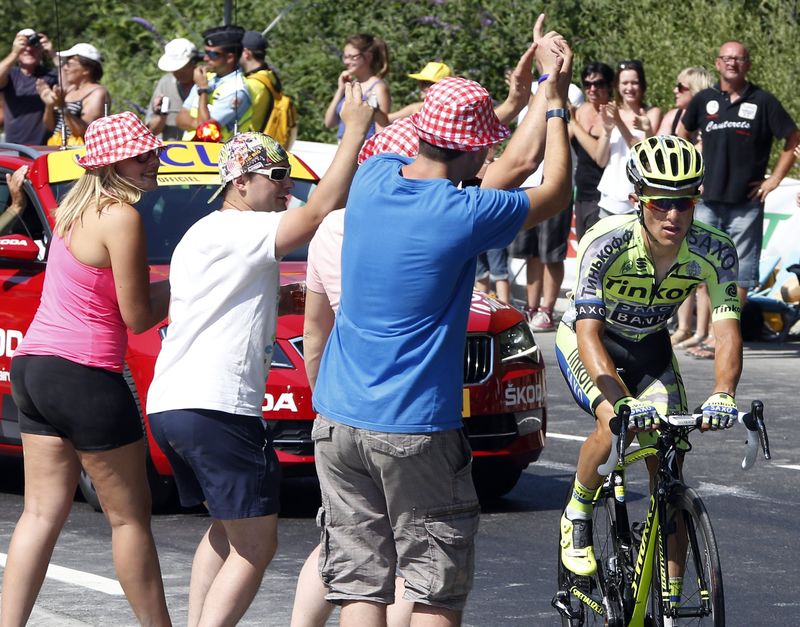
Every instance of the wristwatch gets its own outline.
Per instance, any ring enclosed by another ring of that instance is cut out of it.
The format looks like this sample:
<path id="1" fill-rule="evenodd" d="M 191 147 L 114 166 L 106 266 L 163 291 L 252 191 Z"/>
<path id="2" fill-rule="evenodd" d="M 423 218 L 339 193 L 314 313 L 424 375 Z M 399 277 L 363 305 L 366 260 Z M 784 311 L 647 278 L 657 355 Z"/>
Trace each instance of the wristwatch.
<path id="1" fill-rule="evenodd" d="M 570 120 L 570 114 L 568 109 L 564 108 L 557 108 L 546 111 L 546 120 L 553 118 L 559 118 L 563 119 L 568 124 Z"/>
<path id="2" fill-rule="evenodd" d="M 201 88 L 199 86 L 197 90 L 198 94 L 211 94 L 213 90 L 209 87 L 207 87 Z"/>

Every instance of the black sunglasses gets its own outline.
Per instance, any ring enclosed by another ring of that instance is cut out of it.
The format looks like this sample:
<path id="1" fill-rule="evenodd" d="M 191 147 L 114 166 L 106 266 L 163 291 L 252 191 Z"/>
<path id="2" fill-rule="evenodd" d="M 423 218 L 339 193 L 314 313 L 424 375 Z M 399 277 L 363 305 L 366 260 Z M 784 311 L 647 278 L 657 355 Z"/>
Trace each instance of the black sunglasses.
<path id="1" fill-rule="evenodd" d="M 217 59 L 225 53 L 222 51 L 217 51 L 206 49 L 204 51 L 204 55 L 211 59 Z"/>
<path id="2" fill-rule="evenodd" d="M 582 84 L 584 89 L 588 89 L 592 88 L 599 89 L 603 89 L 608 87 L 608 83 L 604 80 L 596 80 L 592 81 L 588 80 L 584 80 Z"/>
<path id="3" fill-rule="evenodd" d="M 152 157 L 159 159 L 161 154 L 163 150 L 163 146 L 155 149 L 139 154 L 134 157 L 135 161 L 142 164 L 147 163 L 150 159 Z"/>

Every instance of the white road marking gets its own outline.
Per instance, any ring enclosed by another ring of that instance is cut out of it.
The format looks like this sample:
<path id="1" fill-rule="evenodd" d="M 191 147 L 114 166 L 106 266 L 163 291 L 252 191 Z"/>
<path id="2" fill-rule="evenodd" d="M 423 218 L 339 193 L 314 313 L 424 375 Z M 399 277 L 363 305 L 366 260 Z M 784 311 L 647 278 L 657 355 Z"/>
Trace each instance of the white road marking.
<path id="1" fill-rule="evenodd" d="M 578 436 L 569 434 L 563 434 L 559 433 L 547 432 L 546 438 L 551 438 L 578 441 L 582 442 L 586 440 L 586 438 L 582 436 Z"/>
<path id="2" fill-rule="evenodd" d="M 783 468 L 793 470 L 800 470 L 800 465 L 792 464 L 774 464 L 775 467 Z"/>
<path id="3" fill-rule="evenodd" d="M 104 577 L 85 572 L 51 564 L 48 568 L 46 574 L 47 578 L 66 583 L 77 585 L 106 594 L 114 596 L 121 596 L 125 594 L 117 580 Z M 0 552 L 0 567 L 5 567 L 6 563 L 7 555 Z"/>

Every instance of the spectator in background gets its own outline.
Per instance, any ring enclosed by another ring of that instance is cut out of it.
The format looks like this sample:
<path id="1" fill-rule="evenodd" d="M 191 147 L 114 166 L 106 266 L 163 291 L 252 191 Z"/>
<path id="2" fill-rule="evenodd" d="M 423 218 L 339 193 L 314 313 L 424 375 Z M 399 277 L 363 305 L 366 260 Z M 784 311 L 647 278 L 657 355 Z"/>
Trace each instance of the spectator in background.
<path id="1" fill-rule="evenodd" d="M 762 239 L 765 200 L 787 174 L 795 160 L 793 151 L 800 140 L 800 133 L 794 121 L 774 95 L 747 81 L 751 63 L 748 49 L 741 42 L 729 41 L 721 45 L 715 64 L 720 79 L 717 85 L 700 91 L 690 102 L 682 119 L 684 129 L 678 131 L 685 137 L 698 130 L 702 131 L 702 143 L 706 169 L 701 202 L 695 209 L 695 218 L 727 233 L 736 247 L 739 259 L 738 291 L 741 303 L 745 303 L 747 291 L 757 285 Z M 715 342 L 711 339 L 691 350 L 696 358 L 713 359 Z M 769 176 L 765 176 L 774 139 L 784 140 L 778 160 Z"/>
<path id="2" fill-rule="evenodd" d="M 274 100 L 271 90 L 267 86 L 268 82 L 275 92 L 282 92 L 281 82 L 274 69 L 268 66 L 265 60 L 266 56 L 267 42 L 263 35 L 256 31 L 246 31 L 242 41 L 243 49 L 240 61 L 240 65 L 245 74 L 248 87 L 251 93 L 253 105 L 253 114 L 252 125 L 253 129 L 263 132 L 273 110 Z"/>
<path id="3" fill-rule="evenodd" d="M 670 339 L 673 346 L 680 348 L 690 348 L 702 342 L 710 331 L 710 320 L 711 314 L 710 301 L 704 284 L 699 284 L 696 291 L 697 297 L 693 294 L 686 298 L 677 311 L 677 326 Z M 673 91 L 676 106 L 665 114 L 658 131 L 658 135 L 678 135 L 685 131 L 681 119 L 693 96 L 712 85 L 714 79 L 708 71 L 701 67 L 687 67 L 678 74 Z M 695 130 L 690 139 L 699 148 L 700 132 Z M 697 321 L 694 333 L 692 331 L 693 318 L 695 314 L 695 305 Z"/>
<path id="4" fill-rule="evenodd" d="M 43 58 L 53 56 L 53 45 L 44 33 L 36 33 L 33 29 L 27 28 L 18 32 L 13 41 L 11 51 L 0 63 L 0 95 L 3 101 L 3 125 L 6 142 L 30 145 L 43 145 L 49 133 L 44 123 L 45 104 L 38 96 L 37 81 L 41 81 L 50 88 L 57 83 L 58 78 L 55 71 L 44 66 Z"/>
<path id="5" fill-rule="evenodd" d="M 151 131 L 165 140 L 181 139 L 182 131 L 177 124 L 177 115 L 194 85 L 194 70 L 199 59 L 196 46 L 190 40 L 178 38 L 168 42 L 158 62 L 159 69 L 166 73 L 159 80 L 155 87 L 145 122 Z"/>
<path id="6" fill-rule="evenodd" d="M 0 624 L 23 625 L 29 617 L 42 584 L 55 544 L 70 512 L 82 468 L 91 479 L 111 529 L 113 559 L 117 577 L 140 625 L 170 625 L 156 549 L 150 526 L 151 500 L 146 471 L 146 448 L 140 410 L 122 374 L 129 332 L 142 333 L 165 318 L 170 288 L 166 281 L 150 283 L 143 220 L 134 206 L 144 192 L 156 189 L 161 144 L 133 113 L 127 112 L 95 120 L 86 131 L 86 153 L 76 161 L 85 171 L 56 208 L 53 239 L 50 245 L 41 303 L 11 362 L 11 390 L 19 415 L 26 478 L 24 508 L 11 539 L 3 580 Z"/>
<path id="7" fill-rule="evenodd" d="M 526 304 L 522 310 L 533 331 L 555 331 L 553 313 L 564 276 L 564 261 L 566 257 L 572 220 L 572 193 L 564 210 L 527 230 L 519 233 L 510 247 L 513 257 L 526 259 Z M 583 104 L 583 95 L 579 87 L 570 83 L 568 93 L 568 108 L 573 109 Z M 541 166 L 523 183 L 523 187 L 533 187 L 541 184 L 543 171 Z M 527 114 L 527 108 L 519 116 L 520 122 Z M 534 84 L 532 91 L 536 93 L 539 84 Z"/>
<path id="8" fill-rule="evenodd" d="M 389 55 L 387 46 L 383 40 L 370 34 L 361 33 L 347 37 L 342 56 L 342 61 L 346 68 L 339 74 L 336 91 L 325 112 L 324 123 L 327 128 L 337 128 L 337 139 L 341 140 L 344 130 L 344 125 L 338 114 L 343 103 L 344 85 L 357 80 L 361 85 L 363 97 L 373 108 L 381 112 L 376 115 L 388 116 L 391 106 L 391 98 L 389 88 L 384 79 L 389 71 Z M 367 140 L 385 125 L 379 122 L 375 121 L 367 133 Z"/>
<path id="9" fill-rule="evenodd" d="M 601 194 L 599 205 L 601 218 L 609 215 L 633 213 L 635 209 L 628 197 L 634 190 L 626 175 L 626 166 L 630 153 L 630 147 L 643 138 L 654 135 L 660 124 L 661 112 L 659 108 L 645 103 L 644 98 L 646 93 L 647 83 L 642 63 L 638 60 L 620 61 L 615 79 L 616 102 L 601 106 L 600 110 L 603 123 L 603 131 L 600 135 L 595 160 L 599 166 L 605 168 L 598 187 Z"/>
<path id="10" fill-rule="evenodd" d="M 594 158 L 598 150 L 599 137 L 604 131 L 601 113 L 601 108 L 610 103 L 613 92 L 614 70 L 605 63 L 595 61 L 585 64 L 581 74 L 582 86 L 584 90 L 586 101 L 575 110 L 569 125 L 571 143 L 575 156 L 575 196 L 574 207 L 576 235 L 579 242 L 584 233 L 599 219 L 599 205 L 600 193 L 597 188 L 603 173 L 604 168 L 597 163 Z"/>
<path id="11" fill-rule="evenodd" d="M 195 138 L 196 130 L 210 121 L 216 122 L 219 126 L 222 140 L 228 140 L 235 132 L 244 132 L 252 130 L 252 102 L 250 92 L 245 83 L 244 76 L 238 64 L 242 51 L 242 40 L 245 30 L 238 26 L 231 25 L 212 28 L 203 32 L 204 48 L 204 63 L 196 66 L 193 75 L 194 85 L 176 118 L 177 125 L 184 130 L 183 139 L 189 141 Z"/>
<path id="12" fill-rule="evenodd" d="M 453 75 L 451 68 L 446 64 L 439 62 L 428 62 L 420 72 L 407 75 L 418 82 L 419 92 L 421 96 L 421 100 L 409 104 L 399 110 L 386 115 L 382 110 L 377 108 L 375 118 L 377 124 L 384 127 L 399 119 L 412 115 L 421 109 L 426 94 L 432 85 L 445 78 Z"/>
<path id="13" fill-rule="evenodd" d="M 64 85 L 50 87 L 43 81 L 38 81 L 37 86 L 40 97 L 45 104 L 44 125 L 53 132 L 46 144 L 59 146 L 65 137 L 68 144 L 83 144 L 85 133 L 90 123 L 106 115 L 111 103 L 109 92 L 100 82 L 103 75 L 102 63 L 103 57 L 96 47 L 87 43 L 78 43 L 69 49 L 58 53 Z"/>
<path id="14" fill-rule="evenodd" d="M 27 201 L 25 194 L 22 190 L 23 182 L 28 170 L 28 166 L 24 166 L 12 173 L 5 173 L 6 182 L 9 192 L 9 204 L 0 214 L 0 236 L 13 231 L 13 226 L 17 219 L 20 218 L 26 207 Z"/>

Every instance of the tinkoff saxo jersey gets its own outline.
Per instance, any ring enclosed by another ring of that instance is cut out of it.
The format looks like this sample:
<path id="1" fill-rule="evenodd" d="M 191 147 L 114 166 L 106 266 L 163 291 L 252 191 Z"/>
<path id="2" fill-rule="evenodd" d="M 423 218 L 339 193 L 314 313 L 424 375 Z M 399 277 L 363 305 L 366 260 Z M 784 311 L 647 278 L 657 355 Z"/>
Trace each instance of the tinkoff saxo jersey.
<path id="1" fill-rule="evenodd" d="M 656 281 L 655 269 L 645 244 L 642 227 L 636 215 L 607 217 L 594 225 L 583 237 L 579 246 L 577 284 L 574 293 L 574 312 L 565 313 L 565 319 L 604 319 L 608 330 L 621 337 L 637 340 L 664 328 L 676 309 L 699 283 L 707 282 L 712 308 L 712 320 L 739 319 L 741 309 L 737 291 L 738 257 L 734 246 L 726 234 L 701 222 L 693 222 L 679 250 L 676 261 L 660 283 Z"/>

